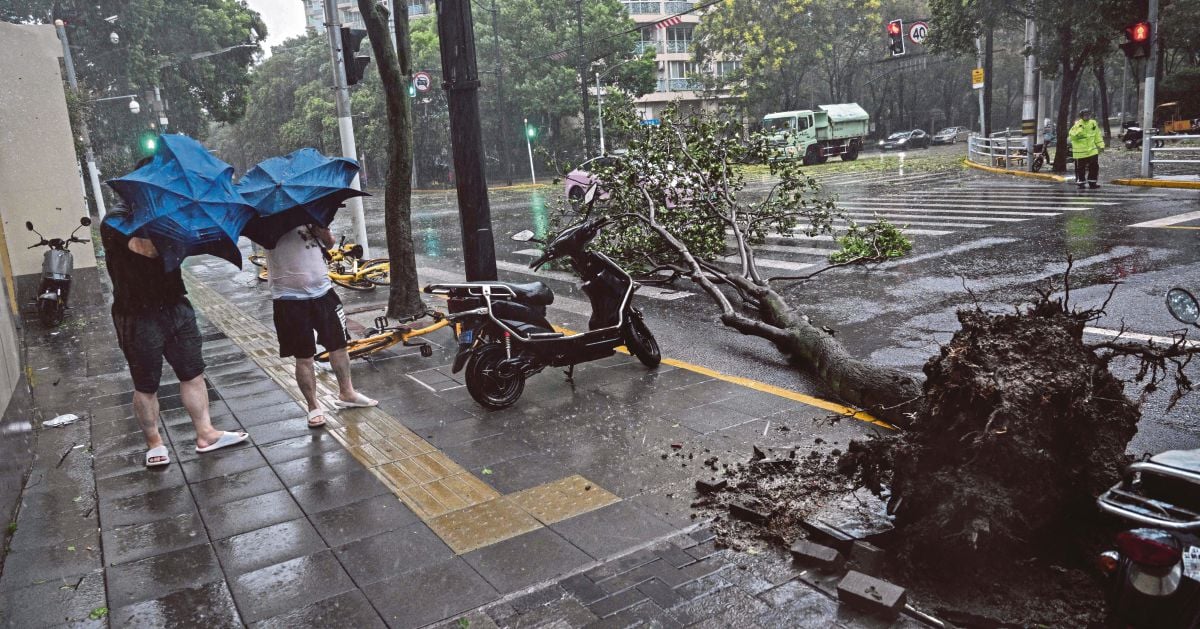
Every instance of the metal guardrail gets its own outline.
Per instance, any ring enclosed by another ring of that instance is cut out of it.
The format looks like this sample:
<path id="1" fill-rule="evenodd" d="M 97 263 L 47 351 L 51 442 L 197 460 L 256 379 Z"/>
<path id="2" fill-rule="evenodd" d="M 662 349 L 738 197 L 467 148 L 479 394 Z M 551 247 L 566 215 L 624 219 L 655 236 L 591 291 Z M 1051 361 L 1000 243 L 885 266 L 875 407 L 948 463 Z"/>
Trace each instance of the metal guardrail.
<path id="1" fill-rule="evenodd" d="M 650 50 L 661 53 L 664 47 L 664 43 L 657 41 L 640 41 L 635 44 L 634 50 L 636 54 L 640 55 L 645 53 L 645 51 Z"/>
<path id="2" fill-rule="evenodd" d="M 672 0 L 664 2 L 630 1 L 623 2 L 630 14 L 641 15 L 671 15 L 691 11 L 695 6 L 695 2 Z"/>
<path id="3" fill-rule="evenodd" d="M 1161 143 L 1160 147 L 1151 146 L 1151 164 L 1155 165 L 1162 164 L 1200 164 L 1200 135 L 1194 134 L 1187 135 L 1157 135 L 1152 137 L 1154 146 Z M 1190 141 L 1194 143 L 1189 146 L 1166 146 L 1167 142 L 1186 143 Z M 1172 158 L 1180 154 L 1190 154 L 1192 158 L 1178 159 Z M 1162 158 L 1157 156 L 1163 154 Z"/>
<path id="4" fill-rule="evenodd" d="M 698 91 L 703 89 L 703 85 L 699 80 L 687 78 L 677 78 L 673 79 L 657 79 L 656 92 Z"/>
<path id="5" fill-rule="evenodd" d="M 968 140 L 968 159 L 972 162 L 989 166 L 1003 168 L 1026 167 L 1028 157 L 1025 137 L 1012 137 L 986 138 L 972 134 Z"/>

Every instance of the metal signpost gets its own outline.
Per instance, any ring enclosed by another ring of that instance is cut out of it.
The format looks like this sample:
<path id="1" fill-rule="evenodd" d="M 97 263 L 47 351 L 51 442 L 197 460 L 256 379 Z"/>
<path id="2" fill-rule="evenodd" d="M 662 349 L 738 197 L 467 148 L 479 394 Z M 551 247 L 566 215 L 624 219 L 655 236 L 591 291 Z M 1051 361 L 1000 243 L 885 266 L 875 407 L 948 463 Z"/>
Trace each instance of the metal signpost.
<path id="1" fill-rule="evenodd" d="M 342 149 L 342 156 L 352 159 L 357 158 L 353 126 L 350 108 L 349 91 L 342 56 L 341 39 L 336 14 L 335 0 L 324 0 L 326 30 L 329 42 L 335 83 L 334 87 L 339 131 Z M 363 247 L 363 259 L 370 257 L 368 240 L 361 197 L 356 197 L 345 201 L 352 214 L 352 223 L 357 243 Z M 355 189 L 361 189 L 360 178 L 356 175 L 350 186 Z"/>

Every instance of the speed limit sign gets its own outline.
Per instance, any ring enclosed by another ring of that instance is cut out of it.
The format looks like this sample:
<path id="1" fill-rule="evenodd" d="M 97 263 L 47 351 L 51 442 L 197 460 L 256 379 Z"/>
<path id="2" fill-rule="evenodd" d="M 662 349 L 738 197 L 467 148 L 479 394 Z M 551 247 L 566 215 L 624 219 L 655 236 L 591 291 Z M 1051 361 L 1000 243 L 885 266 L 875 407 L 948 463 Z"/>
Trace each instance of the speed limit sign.
<path id="1" fill-rule="evenodd" d="M 413 86 L 415 90 L 422 93 L 426 92 L 431 88 L 432 82 L 430 74 L 421 70 L 413 75 Z"/>
<path id="2" fill-rule="evenodd" d="M 911 41 L 917 44 L 922 44 L 927 37 L 929 28 L 927 23 L 922 21 L 916 21 L 910 25 L 908 34 Z"/>

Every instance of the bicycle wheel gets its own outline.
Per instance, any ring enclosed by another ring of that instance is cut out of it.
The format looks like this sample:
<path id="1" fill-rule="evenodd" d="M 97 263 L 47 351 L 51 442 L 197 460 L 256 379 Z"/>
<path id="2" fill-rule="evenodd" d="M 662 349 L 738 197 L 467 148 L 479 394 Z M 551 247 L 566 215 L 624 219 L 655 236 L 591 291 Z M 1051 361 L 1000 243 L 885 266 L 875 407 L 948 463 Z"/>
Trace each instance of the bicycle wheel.
<path id="1" fill-rule="evenodd" d="M 349 341 L 346 348 L 350 359 L 364 358 L 372 354 L 394 346 L 401 340 L 395 333 L 387 333 Z M 328 362 L 330 352 L 322 351 L 313 358 L 319 362 Z"/>
<path id="2" fill-rule="evenodd" d="M 373 284 L 380 286 L 390 286 L 390 263 L 386 262 L 365 264 L 361 270 L 362 274 L 365 279 Z"/>
<path id="3" fill-rule="evenodd" d="M 350 276 L 336 276 L 331 273 L 330 278 L 334 284 L 351 290 L 362 291 L 367 291 L 374 290 L 376 285 L 366 279 L 355 279 Z"/>
<path id="4" fill-rule="evenodd" d="M 254 254 L 248 257 L 248 261 L 256 266 L 265 268 L 266 264 L 266 255 Z"/>

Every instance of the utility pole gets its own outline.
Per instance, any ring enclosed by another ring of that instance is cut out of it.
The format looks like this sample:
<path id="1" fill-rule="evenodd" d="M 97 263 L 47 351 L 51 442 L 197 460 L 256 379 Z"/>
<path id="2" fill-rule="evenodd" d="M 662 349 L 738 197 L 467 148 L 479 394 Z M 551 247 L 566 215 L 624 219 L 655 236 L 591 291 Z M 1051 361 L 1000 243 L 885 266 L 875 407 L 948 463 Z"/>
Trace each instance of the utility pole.
<path id="1" fill-rule="evenodd" d="M 342 57 L 343 53 L 340 32 L 340 24 L 337 19 L 336 0 L 324 0 L 325 24 L 330 47 L 331 61 L 334 77 L 335 100 L 338 119 L 338 125 L 343 157 L 357 160 L 357 155 L 347 81 Z M 355 197 L 345 201 L 352 213 L 352 223 L 357 243 L 362 246 L 364 259 L 370 257 L 362 201 L 360 197 Z M 362 188 L 357 173 L 350 186 L 358 191 Z"/>
<path id="2" fill-rule="evenodd" d="M 1036 141 L 1037 129 L 1039 125 L 1037 118 L 1037 60 L 1034 53 L 1036 38 L 1036 24 L 1033 19 L 1027 19 L 1025 26 L 1025 37 L 1026 47 L 1030 52 L 1025 56 L 1024 79 L 1024 91 L 1022 109 L 1022 131 L 1025 141 L 1027 168 L 1031 173 L 1034 169 L 1034 145 Z"/>
<path id="3" fill-rule="evenodd" d="M 1149 0 L 1148 20 L 1151 29 L 1150 38 L 1150 53 L 1145 63 L 1144 74 L 1145 78 L 1144 99 L 1142 122 L 1143 137 L 1142 154 L 1140 174 L 1144 178 L 1153 178 L 1152 157 L 1153 135 L 1151 131 L 1153 124 L 1153 116 L 1155 105 L 1155 74 L 1157 65 L 1159 28 L 1158 23 L 1158 0 Z"/>
<path id="4" fill-rule="evenodd" d="M 492 0 L 490 8 L 493 34 L 494 72 L 496 77 L 497 97 L 497 117 L 496 142 L 497 157 L 501 162 L 509 184 L 513 184 L 513 165 L 510 160 L 507 148 L 510 145 L 508 131 L 505 124 L 507 112 L 505 106 L 503 87 L 503 72 L 498 35 L 498 13 L 495 0 Z"/>
<path id="5" fill-rule="evenodd" d="M 600 72 L 595 73 L 596 81 L 596 87 L 598 102 L 599 144 L 599 148 L 601 157 L 605 154 L 605 144 L 603 120 L 603 97 L 601 89 L 600 76 Z"/>
<path id="6" fill-rule="evenodd" d="M 525 128 L 525 136 L 527 144 L 527 149 L 532 183 L 536 185 L 536 175 L 532 153 L 531 142 L 531 137 L 528 125 L 528 119 L 526 118 L 523 120 Z"/>
<path id="7" fill-rule="evenodd" d="M 85 149 L 85 160 L 98 219 L 103 219 L 106 214 L 106 208 L 103 197 L 99 174 L 91 142 L 86 120 L 82 116 L 79 122 L 81 140 Z M 55 20 L 55 27 L 63 48 L 64 60 L 69 86 L 77 95 L 81 95 L 77 81 L 68 39 L 65 29 L 65 23 L 61 20 Z"/>
<path id="8" fill-rule="evenodd" d="M 479 84 L 470 0 L 441 0 L 436 4 L 438 33 L 444 80 L 443 87 L 447 94 L 455 178 L 462 231 L 465 274 L 468 281 L 497 280 L 495 253 L 486 180 L 482 163 L 483 149 L 478 100 Z"/>
<path id="9" fill-rule="evenodd" d="M 1124 58 L 1123 68 L 1121 90 L 1121 103 L 1120 108 L 1121 114 L 1120 121 L 1122 134 L 1124 131 L 1124 122 L 1129 119 L 1127 109 L 1127 86 L 1130 64 L 1129 57 Z"/>
<path id="10" fill-rule="evenodd" d="M 576 0 L 576 8 L 578 59 L 578 70 L 583 118 L 583 132 L 585 151 L 585 159 L 592 156 L 592 147 L 590 135 L 590 129 L 591 121 L 586 74 L 588 68 L 588 64 L 584 48 L 582 6 L 582 0 Z"/>
<path id="11" fill-rule="evenodd" d="M 985 117 L 984 94 L 984 89 L 982 86 L 976 89 L 978 98 L 980 133 L 982 137 L 987 138 L 987 125 Z M 983 58 L 983 48 L 981 39 L 976 37 L 977 61 L 976 68 L 984 68 Z M 988 75 L 984 69 L 984 83 L 991 81 L 992 77 Z"/>

